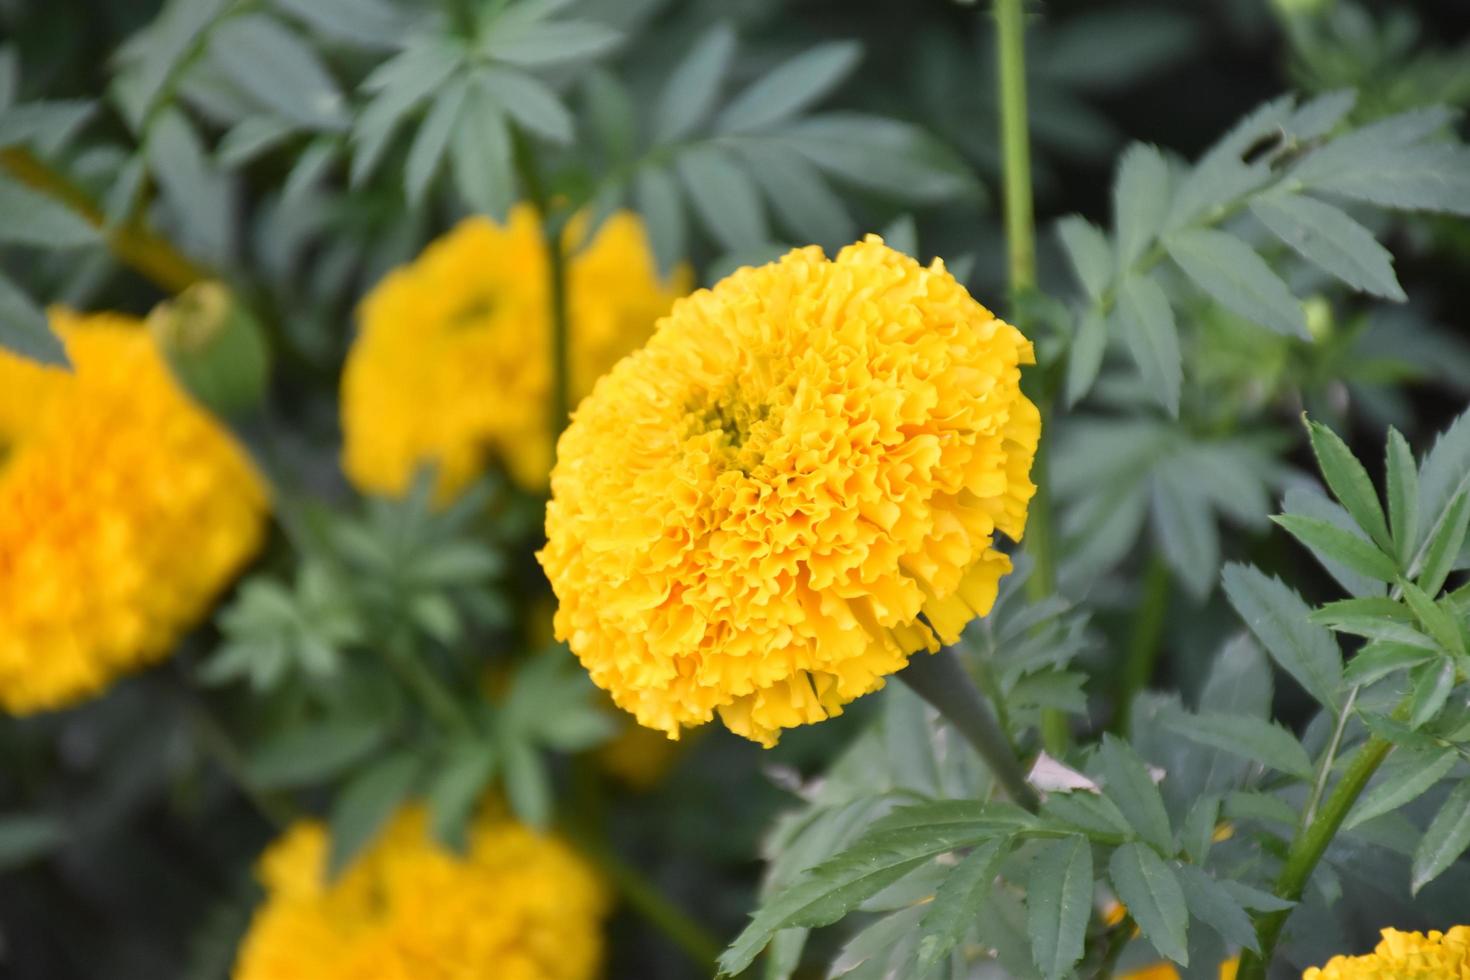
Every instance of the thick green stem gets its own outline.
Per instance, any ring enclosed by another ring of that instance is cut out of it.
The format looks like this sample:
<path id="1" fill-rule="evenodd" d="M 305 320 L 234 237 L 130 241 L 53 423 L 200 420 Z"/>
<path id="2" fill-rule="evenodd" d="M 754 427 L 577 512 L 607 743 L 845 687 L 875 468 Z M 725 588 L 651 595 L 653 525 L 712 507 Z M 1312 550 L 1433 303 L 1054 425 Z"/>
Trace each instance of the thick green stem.
<path id="1" fill-rule="evenodd" d="M 539 213 L 544 243 L 548 259 L 547 267 L 551 325 L 550 349 L 552 384 L 549 400 L 549 436 L 553 460 L 557 441 L 568 420 L 570 409 L 570 377 L 569 373 L 570 327 L 567 299 L 567 261 L 564 222 L 552 213 L 552 207 L 530 139 L 518 130 L 515 134 L 515 155 L 520 178 L 528 198 Z"/>
<path id="2" fill-rule="evenodd" d="M 1031 183 L 1024 40 L 1024 16 L 1022 0 L 995 0 L 994 12 L 997 26 L 998 80 L 1004 187 L 1004 206 L 1013 303 L 1036 285 L 1033 199 Z"/>
<path id="3" fill-rule="evenodd" d="M 1040 804 L 1037 795 L 1028 782 L 1008 737 L 1000 726 L 992 709 L 961 665 L 952 650 L 945 648 L 932 655 L 920 652 L 911 657 L 908 666 L 896 675 L 924 700 L 941 713 L 975 748 L 1009 796 L 1018 804 L 1034 812 Z"/>
<path id="4" fill-rule="evenodd" d="M 1277 897 L 1294 902 L 1299 900 L 1312 874 L 1352 807 L 1393 747 L 1390 742 L 1375 736 L 1362 747 L 1313 820 L 1293 840 L 1274 889 Z M 1264 913 L 1257 921 L 1258 955 L 1247 951 L 1242 956 L 1237 980 L 1264 980 L 1276 944 L 1291 911 Z"/>
<path id="5" fill-rule="evenodd" d="M 1132 702 L 1138 693 L 1146 687 L 1152 676 L 1158 660 L 1169 598 L 1169 573 L 1166 563 L 1155 553 L 1150 559 L 1145 575 L 1124 665 L 1120 675 L 1116 699 L 1116 711 L 1112 727 L 1115 732 L 1126 732 Z"/>

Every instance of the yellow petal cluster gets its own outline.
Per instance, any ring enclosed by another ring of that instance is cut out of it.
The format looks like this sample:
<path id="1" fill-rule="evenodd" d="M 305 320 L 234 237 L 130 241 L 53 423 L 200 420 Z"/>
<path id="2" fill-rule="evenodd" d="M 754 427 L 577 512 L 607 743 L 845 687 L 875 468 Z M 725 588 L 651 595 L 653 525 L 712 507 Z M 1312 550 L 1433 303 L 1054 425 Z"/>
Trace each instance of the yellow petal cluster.
<path id="1" fill-rule="evenodd" d="M 230 435 L 177 388 L 150 335 L 137 319 L 109 314 L 82 316 L 58 310 L 50 318 L 73 363 L 74 372 L 36 364 L 0 350 L 0 707 L 17 715 L 60 707 L 97 693 L 119 675 L 165 657 L 181 633 L 200 617 L 262 541 L 267 503 L 265 488 Z"/>
<path id="2" fill-rule="evenodd" d="M 598 974 L 602 955 L 602 922 L 609 904 L 602 883 L 567 845 L 488 811 L 469 827 L 467 852 L 460 857 L 432 841 L 422 806 L 403 807 L 376 841 L 332 883 L 323 876 L 330 841 L 325 826 L 315 821 L 297 822 L 261 857 L 258 873 L 267 894 L 238 952 L 233 980 L 588 980 Z"/>
<path id="3" fill-rule="evenodd" d="M 1322 968 L 1309 968 L 1303 975 L 1303 980 L 1470 980 L 1470 926 L 1456 926 L 1446 932 L 1432 931 L 1427 934 L 1386 929 L 1381 932 L 1382 939 L 1371 954 L 1355 957 L 1335 956 Z"/>
<path id="4" fill-rule="evenodd" d="M 794 250 L 778 262 L 737 273 L 678 302 L 647 345 L 618 364 L 580 405 L 559 446 L 541 560 L 559 601 L 555 629 L 619 706 L 672 737 L 719 714 L 731 730 L 770 746 L 782 729 L 826 719 L 904 666 L 910 654 L 954 641 L 969 620 L 988 611 L 1010 560 L 996 548 L 996 531 L 1019 541 L 1034 487 L 1028 476 L 1041 429 L 1037 410 L 1020 392 L 1020 365 L 1034 362 L 1030 342 L 975 301 L 938 260 L 927 269 L 871 236 L 829 260 L 817 246 Z"/>
<path id="5" fill-rule="evenodd" d="M 523 487 L 544 490 L 550 465 L 551 315 L 547 252 L 535 209 L 518 204 L 503 227 L 483 217 L 471 217 L 431 245 L 412 263 L 391 273 L 370 292 L 360 307 L 360 332 L 349 353 L 342 378 L 341 409 L 346 474 L 360 490 L 389 495 L 402 494 L 420 465 L 436 465 L 441 499 L 450 496 L 481 473 L 498 456 Z M 667 281 L 660 278 L 640 219 L 627 212 L 613 214 L 582 249 L 573 249 L 567 271 L 567 304 L 572 333 L 569 386 L 573 403 L 591 389 L 597 378 L 650 335 L 654 324 L 690 286 L 690 271 L 681 267 Z M 566 234 L 572 243 L 584 237 L 576 221 Z"/>

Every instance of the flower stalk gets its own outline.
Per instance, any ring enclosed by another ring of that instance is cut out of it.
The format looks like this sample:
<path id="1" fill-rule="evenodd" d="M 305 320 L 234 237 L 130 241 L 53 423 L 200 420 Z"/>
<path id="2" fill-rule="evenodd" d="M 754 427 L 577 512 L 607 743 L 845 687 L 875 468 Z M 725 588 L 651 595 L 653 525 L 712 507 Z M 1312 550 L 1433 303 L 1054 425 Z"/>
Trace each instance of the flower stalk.
<path id="1" fill-rule="evenodd" d="M 1012 800 L 1033 812 L 1039 807 L 1039 797 L 1028 782 L 1008 737 L 1000 725 L 993 710 L 964 669 L 952 649 L 947 647 L 932 655 L 919 653 L 910 658 L 909 665 L 896 675 L 924 700 L 942 714 L 975 748 Z"/>
<path id="2" fill-rule="evenodd" d="M 563 220 L 552 214 L 552 204 L 541 176 L 535 152 L 528 138 L 517 129 L 514 133 L 517 168 L 527 195 L 539 215 L 548 261 L 548 285 L 551 320 L 551 347 L 552 383 L 549 408 L 549 435 L 554 461 L 556 444 L 569 419 L 570 405 L 570 328 L 567 297 L 567 260 Z"/>

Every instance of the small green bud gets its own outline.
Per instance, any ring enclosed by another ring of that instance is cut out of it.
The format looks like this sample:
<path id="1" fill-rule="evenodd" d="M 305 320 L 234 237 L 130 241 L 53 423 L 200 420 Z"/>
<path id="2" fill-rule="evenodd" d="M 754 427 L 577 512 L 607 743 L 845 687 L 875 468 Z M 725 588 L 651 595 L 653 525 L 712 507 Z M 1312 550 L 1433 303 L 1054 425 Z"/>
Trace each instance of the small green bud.
<path id="1" fill-rule="evenodd" d="M 1320 342 L 1330 337 L 1334 329 L 1334 319 L 1332 307 L 1326 299 L 1320 296 L 1311 296 L 1302 303 L 1308 334 L 1315 341 Z"/>
<path id="2" fill-rule="evenodd" d="M 178 382 L 197 402 L 221 417 L 233 421 L 249 415 L 262 403 L 269 375 L 269 351 L 258 322 L 222 283 L 211 281 L 192 285 L 172 301 L 160 304 L 150 314 L 146 323 Z"/>

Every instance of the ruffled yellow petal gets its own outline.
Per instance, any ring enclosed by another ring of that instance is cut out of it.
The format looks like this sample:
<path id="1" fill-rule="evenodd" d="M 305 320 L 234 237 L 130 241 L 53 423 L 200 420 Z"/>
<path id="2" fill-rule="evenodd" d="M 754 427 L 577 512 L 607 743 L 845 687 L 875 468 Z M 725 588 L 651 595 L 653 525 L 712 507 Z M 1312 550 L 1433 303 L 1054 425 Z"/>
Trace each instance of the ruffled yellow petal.
<path id="1" fill-rule="evenodd" d="M 855 698 L 877 689 L 916 652 L 954 641 L 968 621 L 989 611 L 1010 560 L 996 548 L 996 531 L 1019 540 L 1034 487 L 1028 477 L 1041 426 L 1036 408 L 1020 393 L 1020 366 L 1034 361 L 1029 342 L 969 296 L 939 262 L 926 269 L 872 237 L 829 260 L 816 247 L 793 251 L 778 263 L 744 270 L 677 303 L 649 343 L 603 378 L 578 410 L 558 449 L 542 561 L 559 600 L 556 630 L 619 705 L 670 736 L 719 715 L 731 730 L 771 746 L 782 729 L 830 718 Z"/>
<path id="2" fill-rule="evenodd" d="M 1373 952 L 1363 956 L 1335 956 L 1325 966 L 1309 968 L 1303 975 L 1303 980 L 1470 980 L 1470 926 L 1456 926 L 1446 932 L 1432 931 L 1427 934 L 1386 929 L 1381 932 L 1382 939 Z"/>

